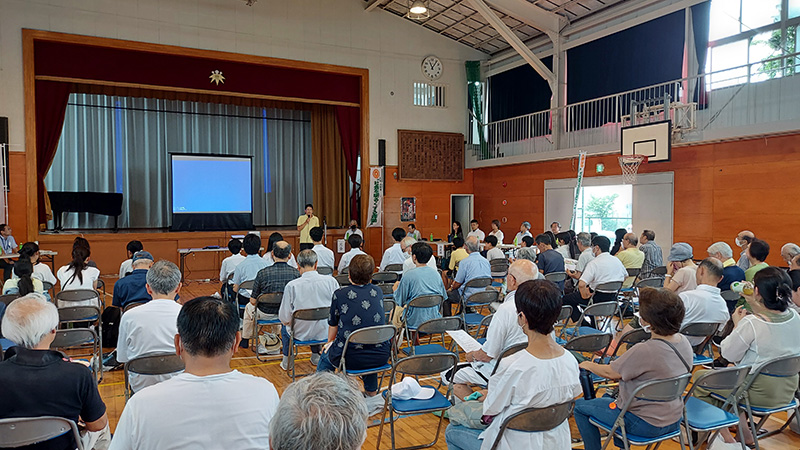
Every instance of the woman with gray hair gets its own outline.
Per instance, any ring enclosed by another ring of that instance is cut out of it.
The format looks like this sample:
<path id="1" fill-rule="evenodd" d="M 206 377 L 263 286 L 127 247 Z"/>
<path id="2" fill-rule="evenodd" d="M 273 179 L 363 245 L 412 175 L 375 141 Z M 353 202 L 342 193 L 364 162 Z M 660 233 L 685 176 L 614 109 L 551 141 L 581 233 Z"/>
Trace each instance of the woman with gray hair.
<path id="1" fill-rule="evenodd" d="M 284 392 L 274 416 L 270 423 L 270 449 L 275 450 L 356 450 L 360 449 L 366 437 L 368 411 L 366 402 L 359 389 L 343 376 L 327 372 L 320 372 L 312 376 L 301 379 L 289 385 Z"/>
<path id="2" fill-rule="evenodd" d="M 787 243 L 782 246 L 781 251 L 781 256 L 783 260 L 787 262 L 787 265 L 792 266 L 792 262 L 794 258 L 800 254 L 800 248 L 797 244 L 791 243 Z"/>

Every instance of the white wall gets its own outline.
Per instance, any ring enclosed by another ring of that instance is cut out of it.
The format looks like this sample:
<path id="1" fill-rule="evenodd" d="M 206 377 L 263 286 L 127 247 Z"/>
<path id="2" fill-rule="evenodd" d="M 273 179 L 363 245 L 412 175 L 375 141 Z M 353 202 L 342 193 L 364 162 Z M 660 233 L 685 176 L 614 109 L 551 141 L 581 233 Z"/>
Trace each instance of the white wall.
<path id="1" fill-rule="evenodd" d="M 21 28 L 26 28 L 164 44 L 366 68 L 370 70 L 370 163 L 377 164 L 377 139 L 387 139 L 387 164 L 397 164 L 397 129 L 410 129 L 466 133 L 466 82 L 464 61 L 487 58 L 484 54 L 446 38 L 384 11 L 365 12 L 363 0 L 259 0 L 252 8 L 237 0 L 0 0 L 0 115 L 9 117 L 11 151 L 24 151 L 24 115 Z M 431 109 L 412 106 L 412 81 L 424 81 L 420 69 L 421 60 L 433 53 L 443 60 L 444 70 L 439 82 L 447 85 L 447 109 Z"/>

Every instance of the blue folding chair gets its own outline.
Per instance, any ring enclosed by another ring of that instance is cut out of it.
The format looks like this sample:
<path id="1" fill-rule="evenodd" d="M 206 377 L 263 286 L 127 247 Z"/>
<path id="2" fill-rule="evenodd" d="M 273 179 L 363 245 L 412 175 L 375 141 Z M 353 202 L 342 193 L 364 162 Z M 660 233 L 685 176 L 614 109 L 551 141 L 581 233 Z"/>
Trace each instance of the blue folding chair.
<path id="1" fill-rule="evenodd" d="M 562 346 L 567 342 L 563 338 L 564 332 L 567 327 L 568 322 L 571 316 L 573 309 L 571 305 L 562 305 L 562 307 L 554 327 L 561 329 L 555 339 L 558 344 Z"/>
<path id="2" fill-rule="evenodd" d="M 768 432 L 759 437 L 757 432 L 771 415 L 781 412 L 793 411 L 796 420 L 800 426 L 800 412 L 798 398 L 793 398 L 788 404 L 773 408 L 754 407 L 750 403 L 748 391 L 759 376 L 765 376 L 785 378 L 800 374 L 800 356 L 787 356 L 772 359 L 763 363 L 755 368 L 737 394 L 740 399 L 744 399 L 744 403 L 739 400 L 738 409 L 744 411 L 753 435 L 756 449 L 760 450 L 759 440 L 781 432 L 789 425 L 788 421 L 779 429 Z M 718 394 L 711 393 L 713 397 L 724 401 L 726 399 Z M 760 417 L 759 423 L 755 422 L 755 416 Z"/>
<path id="3" fill-rule="evenodd" d="M 23 417 L 0 419 L 0 448 L 14 448 L 37 444 L 71 433 L 75 445 L 78 450 L 83 450 L 84 448 L 77 426 L 73 421 L 65 418 L 52 416 L 42 416 L 38 417 Z"/>
<path id="4" fill-rule="evenodd" d="M 258 352 L 259 336 L 263 327 L 281 325 L 281 321 L 277 317 L 273 319 L 258 319 L 260 307 L 262 305 L 269 307 L 272 309 L 278 309 L 280 306 L 282 301 L 283 293 L 277 292 L 279 293 L 269 293 L 261 294 L 256 300 L 254 315 L 256 319 L 254 321 L 254 327 L 252 335 L 255 339 L 252 339 L 254 351 L 258 360 L 264 362 L 268 360 L 265 357 L 263 360 Z"/>
<path id="5" fill-rule="evenodd" d="M 292 381 L 296 380 L 295 358 L 297 353 L 297 347 L 302 346 L 322 345 L 327 343 L 327 339 L 313 340 L 295 340 L 295 326 L 298 321 L 317 321 L 329 319 L 330 314 L 330 307 L 316 307 L 318 308 L 302 309 L 293 312 L 290 328 L 289 363 L 290 361 L 292 372 Z M 304 376 L 309 374 L 300 374 Z"/>
<path id="6" fill-rule="evenodd" d="M 416 332 L 421 336 L 426 334 L 429 338 L 427 344 L 419 345 L 411 345 L 399 350 L 408 356 L 433 354 L 438 353 L 451 353 L 458 354 L 458 348 L 455 343 L 451 341 L 450 348 L 444 347 L 445 341 L 445 335 L 447 331 L 455 331 L 463 329 L 463 323 L 460 317 L 454 316 L 435 318 L 422 323 L 417 327 Z M 434 335 L 439 335 L 441 340 L 441 344 L 433 343 L 432 339 Z"/>
<path id="7" fill-rule="evenodd" d="M 693 366 L 711 364 L 714 360 L 713 347 L 709 344 L 712 338 L 717 332 L 720 325 L 717 323 L 690 323 L 681 328 L 680 333 L 688 337 L 703 337 L 703 342 L 696 347 L 693 357 Z M 708 350 L 711 355 L 704 355 L 703 352 Z"/>
<path id="8" fill-rule="evenodd" d="M 683 436 L 679 426 L 675 431 L 652 437 L 639 436 L 628 433 L 625 427 L 624 416 L 628 411 L 634 399 L 652 402 L 667 402 L 682 399 L 683 393 L 691 378 L 691 374 L 687 373 L 683 375 L 661 380 L 655 380 L 644 383 L 635 389 L 622 407 L 616 420 L 611 424 L 592 416 L 589 417 L 589 421 L 596 426 L 608 432 L 608 436 L 604 442 L 602 449 L 606 449 L 615 437 L 623 442 L 625 450 L 629 450 L 631 445 L 640 446 L 649 446 L 679 436 L 680 448 L 684 448 Z M 681 421 L 685 421 L 685 408 L 681 410 Z"/>
<path id="9" fill-rule="evenodd" d="M 736 409 L 737 395 L 737 389 L 744 384 L 751 366 L 725 368 L 709 371 L 695 380 L 689 391 L 684 397 L 686 416 L 683 424 L 686 429 L 700 433 L 713 433 L 708 441 L 712 442 L 720 430 L 733 426 L 739 427 L 739 417 L 731 411 Z M 693 394 L 698 387 L 710 390 L 718 390 L 731 391 L 722 407 L 718 407 L 694 397 Z M 746 450 L 745 442 L 741 440 L 742 450 Z M 693 450 L 693 444 L 690 437 L 689 447 Z"/>
<path id="10" fill-rule="evenodd" d="M 247 280 L 238 285 L 238 290 L 233 300 L 237 303 L 241 314 L 243 314 L 245 307 L 246 309 L 246 304 L 239 304 L 238 297 L 238 293 L 244 290 L 252 293 L 252 291 L 254 284 L 254 280 Z"/>
<path id="11" fill-rule="evenodd" d="M 351 376 L 362 376 L 372 374 L 381 374 L 378 385 L 379 390 L 382 383 L 383 376 L 386 372 L 391 370 L 395 363 L 397 329 L 392 325 L 379 325 L 355 330 L 348 336 L 345 343 L 340 361 L 339 372 Z M 385 363 L 375 367 L 362 369 L 347 369 L 346 364 L 347 351 L 351 344 L 358 345 L 373 345 L 384 344 L 392 347 L 389 359 Z"/>
<path id="12" fill-rule="evenodd" d="M 597 363 L 608 364 L 617 358 L 617 354 L 621 346 L 632 346 L 650 339 L 651 333 L 641 328 L 636 328 L 622 335 L 619 339 L 618 344 L 614 349 L 611 354 L 595 360 Z M 594 383 L 600 383 L 608 380 L 596 374 L 591 373 L 591 378 Z"/>
<path id="13" fill-rule="evenodd" d="M 406 415 L 416 415 L 435 412 L 441 412 L 434 440 L 426 444 L 402 448 L 401 450 L 407 450 L 431 447 L 437 443 L 441 430 L 445 411 L 452 406 L 452 391 L 453 385 L 451 377 L 445 395 L 428 385 L 422 388 L 434 390 L 432 398 L 425 400 L 399 400 L 392 397 L 391 388 L 382 392 L 385 400 L 379 431 L 376 449 L 380 449 L 381 439 L 387 411 L 389 412 L 389 421 L 392 450 L 397 450 L 395 439 L 395 413 Z M 397 375 L 420 377 L 438 375 L 443 372 L 448 371 L 454 373 L 458 358 L 455 353 L 442 353 L 424 354 L 406 357 L 396 362 L 390 376 L 390 384 L 394 386 L 399 380 Z"/>
<path id="14" fill-rule="evenodd" d="M 444 299 L 441 295 L 423 295 L 411 299 L 402 312 L 401 320 L 404 336 L 401 336 L 401 342 L 398 343 L 398 348 L 402 343 L 402 339 L 408 339 L 410 346 L 413 346 L 418 337 L 417 328 L 408 324 L 408 315 L 417 309 L 430 308 L 436 308 L 441 317 L 441 310 Z"/>
<path id="15" fill-rule="evenodd" d="M 499 292 L 494 289 L 486 289 L 488 290 L 476 292 L 468 296 L 464 301 L 461 308 L 461 316 L 468 331 L 472 327 L 478 327 L 484 319 L 485 315 L 478 312 L 472 313 L 466 313 L 467 306 L 476 310 L 481 310 L 491 304 L 499 301 Z"/>
<path id="16" fill-rule="evenodd" d="M 563 424 L 570 416 L 574 408 L 574 399 L 564 403 L 544 407 L 532 408 L 526 408 L 506 418 L 503 422 L 492 446 L 490 450 L 496 450 L 499 446 L 503 435 L 506 429 L 529 433 L 549 431 Z"/>
<path id="17" fill-rule="evenodd" d="M 611 325 L 611 321 L 618 311 L 618 304 L 615 300 L 609 302 L 595 303 L 591 304 L 584 309 L 581 314 L 580 319 L 576 322 L 574 327 L 565 329 L 564 333 L 571 337 L 595 334 L 610 333 L 608 329 Z M 596 328 L 590 326 L 582 325 L 586 319 L 590 319 L 599 326 Z"/>

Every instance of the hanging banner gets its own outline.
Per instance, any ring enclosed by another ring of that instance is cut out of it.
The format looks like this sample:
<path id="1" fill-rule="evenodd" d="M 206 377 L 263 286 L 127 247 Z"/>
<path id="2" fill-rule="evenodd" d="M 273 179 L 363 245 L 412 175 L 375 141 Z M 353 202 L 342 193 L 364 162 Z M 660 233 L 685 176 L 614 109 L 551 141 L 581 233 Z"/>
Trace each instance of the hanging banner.
<path id="1" fill-rule="evenodd" d="M 384 171 L 384 167 L 371 167 L 370 170 L 369 193 L 369 210 L 367 227 L 382 227 L 383 200 L 384 178 L 383 180 Z"/>
<path id="2" fill-rule="evenodd" d="M 587 156 L 586 152 L 580 152 L 578 170 L 577 181 L 574 193 L 574 199 L 572 215 L 570 225 L 570 230 L 575 230 L 575 223 L 577 211 L 577 207 L 579 198 L 581 192 L 582 184 L 586 162 L 586 158 Z"/>

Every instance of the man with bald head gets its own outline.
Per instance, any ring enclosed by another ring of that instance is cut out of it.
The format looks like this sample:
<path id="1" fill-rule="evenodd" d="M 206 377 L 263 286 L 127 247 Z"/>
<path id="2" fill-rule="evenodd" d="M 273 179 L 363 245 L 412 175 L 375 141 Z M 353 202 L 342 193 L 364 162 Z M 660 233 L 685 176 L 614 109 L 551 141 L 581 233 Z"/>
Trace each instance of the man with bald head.
<path id="1" fill-rule="evenodd" d="M 800 255 L 800 248 L 797 244 L 791 243 L 787 243 L 782 246 L 781 251 L 781 258 L 786 261 L 787 265 L 791 266 L 793 260 L 796 256 Z"/>
<path id="2" fill-rule="evenodd" d="M 413 261 L 412 254 L 412 246 L 418 242 L 414 237 L 407 236 L 400 242 L 401 249 L 404 253 L 408 255 L 403 263 L 403 267 L 402 274 L 405 275 L 409 271 L 417 267 L 417 264 Z M 434 270 L 438 270 L 436 263 L 436 256 L 434 255 L 427 261 L 426 265 Z M 427 243 L 424 245 L 428 245 Z"/>
<path id="3" fill-rule="evenodd" d="M 260 295 L 267 293 L 283 293 L 286 285 L 291 281 L 300 277 L 300 272 L 288 264 L 291 253 L 291 245 L 285 241 L 278 241 L 273 245 L 272 254 L 274 264 L 260 270 L 255 279 L 249 303 L 245 307 L 242 332 L 242 346 L 246 347 L 249 339 L 254 338 L 256 315 L 259 320 L 273 320 L 277 318 L 279 308 L 259 305 L 257 314 L 256 309 L 257 300 Z M 260 342 L 257 347 L 258 354 L 268 354 L 266 349 Z M 276 354 L 281 350 L 275 349 L 269 354 Z"/>
<path id="4" fill-rule="evenodd" d="M 740 257 L 737 264 L 741 269 L 746 271 L 750 266 L 750 262 L 747 256 L 747 250 L 750 244 L 755 237 L 754 233 L 748 230 L 740 231 L 735 240 L 736 245 L 740 247 L 741 249 Z"/>
<path id="5" fill-rule="evenodd" d="M 486 340 L 481 349 L 465 354 L 467 362 L 455 373 L 453 381 L 456 395 L 463 399 L 464 395 L 469 395 L 472 391 L 469 385 L 487 385 L 486 375 L 490 374 L 496 360 L 505 348 L 518 343 L 526 342 L 527 338 L 517 321 L 517 311 L 514 298 L 517 287 L 524 282 L 537 279 L 538 269 L 531 261 L 524 259 L 519 259 L 510 265 L 506 281 L 507 285 L 507 294 L 495 313 L 486 334 Z M 476 370 L 474 363 L 482 363 L 487 367 Z"/>

